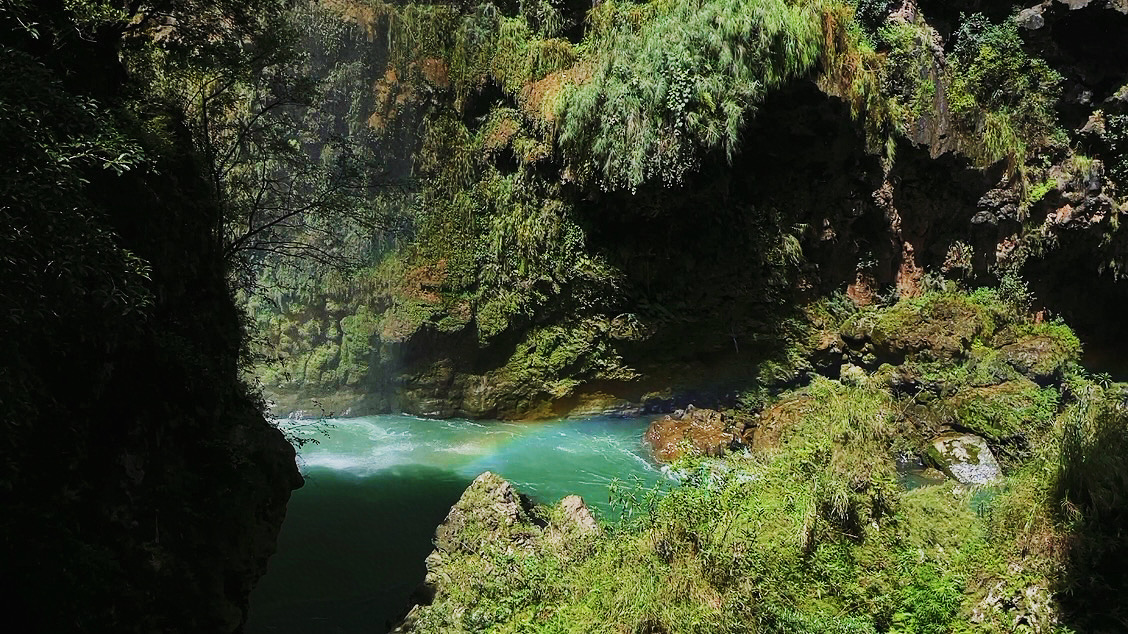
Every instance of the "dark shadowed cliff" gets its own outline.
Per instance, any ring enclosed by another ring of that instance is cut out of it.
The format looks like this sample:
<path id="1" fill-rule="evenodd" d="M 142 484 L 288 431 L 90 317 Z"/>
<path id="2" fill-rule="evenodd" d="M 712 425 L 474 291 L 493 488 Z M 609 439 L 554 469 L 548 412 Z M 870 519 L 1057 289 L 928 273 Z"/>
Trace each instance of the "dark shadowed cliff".
<path id="1" fill-rule="evenodd" d="M 264 417 L 260 402 L 239 377 L 244 330 L 227 286 L 227 273 L 216 231 L 223 221 L 179 110 L 148 91 L 145 77 L 130 76 L 121 60 L 124 24 L 116 21 L 113 5 L 57 1 L 0 4 L 0 135 L 4 146 L 0 177 L 0 404 L 0 571 L 5 619 L 36 631 L 231 632 L 242 627 L 250 588 L 265 571 L 291 490 L 301 484 L 292 448 Z"/>

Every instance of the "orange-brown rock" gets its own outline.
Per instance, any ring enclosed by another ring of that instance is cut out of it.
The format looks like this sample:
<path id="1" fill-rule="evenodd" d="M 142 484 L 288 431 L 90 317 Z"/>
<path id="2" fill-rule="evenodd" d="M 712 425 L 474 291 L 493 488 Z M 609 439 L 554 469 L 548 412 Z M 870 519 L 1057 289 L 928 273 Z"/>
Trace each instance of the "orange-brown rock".
<path id="1" fill-rule="evenodd" d="M 739 422 L 732 417 L 717 411 L 708 409 L 696 409 L 691 405 L 684 411 L 680 410 L 674 414 L 665 416 L 651 423 L 644 437 L 653 449 L 656 459 L 662 462 L 672 462 L 687 453 L 718 456 L 730 450 L 750 445 L 753 429 L 745 422 Z"/>

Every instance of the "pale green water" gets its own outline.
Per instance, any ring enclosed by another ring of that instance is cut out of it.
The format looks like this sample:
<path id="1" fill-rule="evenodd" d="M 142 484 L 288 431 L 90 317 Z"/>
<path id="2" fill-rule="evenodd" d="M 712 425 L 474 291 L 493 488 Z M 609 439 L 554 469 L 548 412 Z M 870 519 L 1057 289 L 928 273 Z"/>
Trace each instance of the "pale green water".
<path id="1" fill-rule="evenodd" d="M 651 460 L 641 438 L 648 421 L 640 419 L 597 419 L 526 423 L 488 423 L 459 420 L 426 420 L 401 415 L 331 420 L 330 437 L 300 451 L 306 486 L 294 493 L 280 537 L 278 553 L 271 559 L 269 570 L 252 595 L 248 633 L 379 633 L 407 607 L 411 591 L 423 580 L 423 559 L 430 550 L 433 531 L 470 480 L 485 470 L 495 471 L 541 503 L 552 503 L 571 492 L 581 495 L 597 514 L 609 515 L 608 486 L 612 480 L 638 479 L 647 487 L 666 478 Z"/>

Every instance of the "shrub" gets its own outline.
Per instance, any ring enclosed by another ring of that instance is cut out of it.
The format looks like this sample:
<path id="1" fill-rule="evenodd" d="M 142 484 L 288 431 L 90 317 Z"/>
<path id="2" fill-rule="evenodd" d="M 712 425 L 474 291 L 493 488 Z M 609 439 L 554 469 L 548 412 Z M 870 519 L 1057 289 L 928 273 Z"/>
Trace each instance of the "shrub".
<path id="1" fill-rule="evenodd" d="M 1116 115 L 1108 118 L 1105 137 L 1109 150 L 1106 161 L 1108 173 L 1121 186 L 1128 187 L 1128 115 Z"/>
<path id="2" fill-rule="evenodd" d="M 1078 402 L 1068 409 L 1063 418 L 1060 458 L 1055 485 L 1055 494 L 1066 517 L 1111 526 L 1128 519 L 1128 412 L 1120 396 L 1106 392 L 1104 388 L 1090 384 L 1078 396 Z"/>
<path id="3" fill-rule="evenodd" d="M 701 150 L 721 149 L 730 157 L 737 151 L 746 116 L 770 91 L 810 71 L 819 57 L 823 36 L 816 3 L 791 3 L 780 0 L 707 0 L 701 3 L 660 2 L 643 5 L 604 3 L 589 17 L 594 30 L 588 39 L 584 61 L 592 69 L 590 79 L 570 88 L 559 107 L 559 142 L 568 161 L 578 174 L 600 181 L 606 189 L 634 188 L 653 179 L 671 185 L 680 183 L 694 166 Z"/>

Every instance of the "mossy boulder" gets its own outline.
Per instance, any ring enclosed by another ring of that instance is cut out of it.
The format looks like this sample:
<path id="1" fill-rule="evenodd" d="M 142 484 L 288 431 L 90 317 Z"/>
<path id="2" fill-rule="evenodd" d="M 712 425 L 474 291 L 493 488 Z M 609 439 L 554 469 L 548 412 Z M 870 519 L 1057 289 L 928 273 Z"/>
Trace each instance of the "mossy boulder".
<path id="1" fill-rule="evenodd" d="M 908 357 L 917 357 L 927 360 L 944 360 L 965 358 L 976 338 L 993 328 L 986 309 L 965 296 L 953 295 L 937 295 L 911 301 L 903 301 L 877 315 L 870 323 L 867 334 L 879 358 L 896 360 Z"/>
<path id="2" fill-rule="evenodd" d="M 1028 379 L 1021 379 L 992 386 L 963 388 L 952 396 L 938 402 L 935 407 L 940 408 L 947 424 L 954 429 L 970 431 L 993 440 L 998 440 L 1016 434 L 1026 434 L 1046 429 L 1052 421 L 1058 409 L 1059 394 L 1054 388 L 1042 388 Z"/>
<path id="3" fill-rule="evenodd" d="M 1001 468 L 985 439 L 971 434 L 948 434 L 935 439 L 930 443 L 926 454 L 930 462 L 946 475 L 964 484 L 977 485 L 994 482 L 1002 476 Z"/>
<path id="4" fill-rule="evenodd" d="M 1000 348 L 1002 359 L 1017 371 L 1038 382 L 1048 382 L 1059 376 L 1063 368 L 1073 355 L 1059 340 L 1046 336 L 1030 336 Z"/>
<path id="5" fill-rule="evenodd" d="M 513 561 L 545 559 L 567 562 L 588 551 L 603 529 L 580 496 L 570 494 L 553 507 L 539 507 L 499 475 L 486 471 L 472 481 L 435 532 L 435 549 L 425 558 L 426 574 L 423 585 L 412 595 L 415 603 L 392 632 L 435 631 L 427 625 L 427 611 L 451 601 L 458 602 L 465 597 L 470 579 L 484 573 L 500 584 L 520 577 L 528 571 L 512 565 Z M 499 568 L 499 562 L 506 562 L 507 566 Z"/>
<path id="6" fill-rule="evenodd" d="M 755 449 L 773 448 L 778 446 L 787 432 L 800 424 L 804 418 L 817 409 L 817 402 L 813 397 L 801 393 L 797 393 L 784 398 L 764 409 L 760 414 L 755 424 L 751 444 Z"/>

